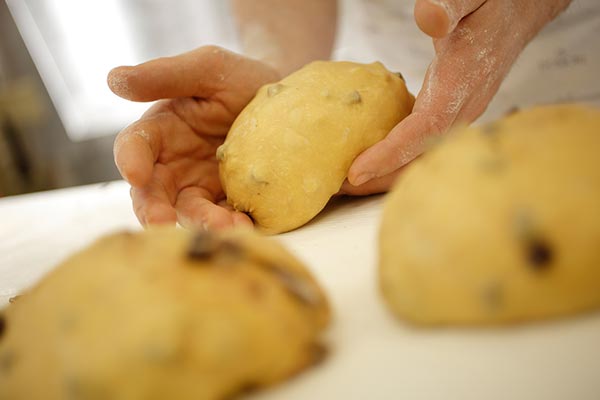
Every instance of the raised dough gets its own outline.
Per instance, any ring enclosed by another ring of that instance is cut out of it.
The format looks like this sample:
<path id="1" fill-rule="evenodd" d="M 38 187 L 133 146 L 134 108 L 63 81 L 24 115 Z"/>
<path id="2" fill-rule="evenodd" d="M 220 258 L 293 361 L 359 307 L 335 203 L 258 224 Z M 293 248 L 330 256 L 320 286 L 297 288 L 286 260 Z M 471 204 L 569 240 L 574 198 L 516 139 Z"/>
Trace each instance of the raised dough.
<path id="1" fill-rule="evenodd" d="M 314 62 L 277 83 L 264 86 L 238 117 L 231 128 L 223 146 L 217 151 L 221 180 L 229 202 L 235 209 L 249 213 L 261 230 L 270 233 L 282 232 L 302 226 L 321 211 L 331 197 L 338 192 L 355 157 L 369 147 L 384 138 L 391 129 L 412 110 L 413 99 L 400 77 L 386 70 L 381 63 L 361 64 L 346 62 Z"/>
<path id="2" fill-rule="evenodd" d="M 45 399 L 224 399 L 246 390 L 267 386 L 293 375 L 316 362 L 323 354 L 317 338 L 330 319 L 328 304 L 322 291 L 306 269 L 285 250 L 275 243 L 250 234 L 233 232 L 222 235 L 201 234 L 194 236 L 188 232 L 171 228 L 137 233 L 122 233 L 106 237 L 62 264 L 0 315 L 0 399 Z"/>
<path id="3" fill-rule="evenodd" d="M 380 233 L 380 285 L 387 303 L 399 317 L 422 324 L 485 324 L 527 320 L 568 314 L 600 306 L 600 110 L 575 104 L 534 108 L 511 115 L 493 124 L 457 130 L 443 143 L 409 166 L 386 201 Z"/>

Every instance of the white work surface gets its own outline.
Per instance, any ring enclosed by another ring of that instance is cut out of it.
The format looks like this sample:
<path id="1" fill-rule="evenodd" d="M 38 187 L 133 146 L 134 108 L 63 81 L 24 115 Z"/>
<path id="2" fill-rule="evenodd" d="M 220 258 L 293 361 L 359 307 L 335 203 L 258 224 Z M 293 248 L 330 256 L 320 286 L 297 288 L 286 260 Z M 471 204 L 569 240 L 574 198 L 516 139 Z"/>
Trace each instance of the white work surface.
<path id="1" fill-rule="evenodd" d="M 258 393 L 253 399 L 486 399 L 600 399 L 600 315 L 594 314 L 561 321 L 498 329 L 418 329 L 396 320 L 388 313 L 378 293 L 376 283 L 376 237 L 382 196 L 365 198 L 339 199 L 309 225 L 278 237 L 288 248 L 309 265 L 328 293 L 334 309 L 334 319 L 325 338 L 331 352 L 323 364 L 274 389 Z M 123 181 L 106 184 L 0 199 L 0 303 L 5 304 L 10 297 L 32 284 L 67 255 L 105 233 L 123 229 L 140 229 L 131 209 L 127 185 Z"/>

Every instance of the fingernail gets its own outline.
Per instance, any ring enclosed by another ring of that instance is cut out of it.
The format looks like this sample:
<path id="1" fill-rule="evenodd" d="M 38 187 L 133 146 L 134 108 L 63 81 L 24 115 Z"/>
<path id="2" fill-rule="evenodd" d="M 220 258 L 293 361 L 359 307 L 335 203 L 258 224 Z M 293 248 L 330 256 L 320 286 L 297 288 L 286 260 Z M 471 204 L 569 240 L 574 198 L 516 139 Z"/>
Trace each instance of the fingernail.
<path id="1" fill-rule="evenodd" d="M 128 87 L 126 77 L 121 74 L 117 72 L 109 73 L 107 81 L 109 87 L 113 92 L 118 93 L 122 93 L 127 91 Z"/>
<path id="2" fill-rule="evenodd" d="M 367 182 L 376 177 L 375 173 L 370 172 L 366 172 L 359 175 L 357 177 L 352 184 L 354 185 L 352 186 L 359 186 Z"/>
<path id="3" fill-rule="evenodd" d="M 116 94 L 122 96 L 127 96 L 131 93 L 128 82 L 129 72 L 123 69 L 123 67 L 119 67 L 114 69 L 108 74 L 107 81 L 109 88 Z"/>

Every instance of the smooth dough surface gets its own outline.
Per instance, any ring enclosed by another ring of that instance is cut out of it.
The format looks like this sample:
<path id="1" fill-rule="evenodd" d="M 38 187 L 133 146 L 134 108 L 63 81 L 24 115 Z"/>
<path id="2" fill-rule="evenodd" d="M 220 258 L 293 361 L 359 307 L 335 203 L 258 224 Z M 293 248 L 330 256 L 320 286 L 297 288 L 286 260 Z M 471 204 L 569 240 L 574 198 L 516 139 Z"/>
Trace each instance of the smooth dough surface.
<path id="1" fill-rule="evenodd" d="M 279 82 L 262 87 L 232 125 L 225 142 L 217 151 L 221 180 L 229 202 L 235 209 L 249 213 L 261 229 L 268 233 L 278 233 L 296 228 L 306 223 L 322 210 L 332 195 L 338 192 L 354 159 L 364 150 L 384 138 L 394 126 L 410 113 L 414 99 L 399 76 L 388 71 L 381 63 L 365 64 L 319 61 L 310 64 Z"/>
<path id="2" fill-rule="evenodd" d="M 317 337 L 329 321 L 328 303 L 322 291 L 303 265 L 277 244 L 249 233 L 197 234 L 171 228 L 107 236 L 65 262 L 0 314 L 0 399 L 225 399 L 248 390 L 267 386 L 286 378 L 317 362 L 324 354 Z"/>
<path id="3" fill-rule="evenodd" d="M 489 125 L 460 129 L 408 168 L 386 200 L 380 233 L 380 286 L 387 303 L 398 317 L 422 324 L 489 324 L 522 321 L 568 314 L 600 307 L 600 110 L 580 105 L 557 105 L 534 108 L 515 113 Z"/>

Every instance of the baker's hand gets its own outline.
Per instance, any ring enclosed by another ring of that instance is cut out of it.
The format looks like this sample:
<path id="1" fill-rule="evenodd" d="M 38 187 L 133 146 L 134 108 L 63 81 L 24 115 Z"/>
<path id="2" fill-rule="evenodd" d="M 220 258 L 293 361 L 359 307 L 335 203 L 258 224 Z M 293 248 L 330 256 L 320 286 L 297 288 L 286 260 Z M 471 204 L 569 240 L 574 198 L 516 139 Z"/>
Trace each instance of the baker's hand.
<path id="1" fill-rule="evenodd" d="M 220 228 L 242 224 L 253 225 L 249 217 L 227 206 L 218 173 L 218 164 L 215 156 L 216 148 L 222 144 L 232 122 L 263 84 L 279 80 L 278 72 L 262 63 L 213 46 L 206 46 L 178 56 L 153 60 L 133 67 L 117 67 L 108 74 L 108 85 L 114 93 L 126 99 L 136 101 L 151 101 L 163 99 L 155 104 L 138 120 L 119 133 L 114 144 L 115 161 L 121 174 L 132 186 L 131 193 L 135 213 L 142 224 L 173 224 L 177 221 L 183 226 L 191 228 Z"/>
<path id="2" fill-rule="evenodd" d="M 364 194 L 387 190 L 402 166 L 410 162 L 424 151 L 433 138 L 444 133 L 456 122 L 470 123 L 483 113 L 509 70 L 527 43 L 549 22 L 568 6 L 571 0 L 524 1 L 520 0 L 417 0 L 415 6 L 415 19 L 421 30 L 432 37 L 436 55 L 429 67 L 421 90 L 417 97 L 412 113 L 395 127 L 385 139 L 363 152 L 354 162 L 349 171 L 348 180 L 343 187 L 343 191 L 350 194 Z"/>

